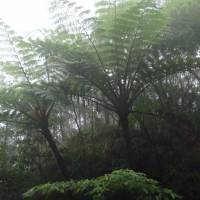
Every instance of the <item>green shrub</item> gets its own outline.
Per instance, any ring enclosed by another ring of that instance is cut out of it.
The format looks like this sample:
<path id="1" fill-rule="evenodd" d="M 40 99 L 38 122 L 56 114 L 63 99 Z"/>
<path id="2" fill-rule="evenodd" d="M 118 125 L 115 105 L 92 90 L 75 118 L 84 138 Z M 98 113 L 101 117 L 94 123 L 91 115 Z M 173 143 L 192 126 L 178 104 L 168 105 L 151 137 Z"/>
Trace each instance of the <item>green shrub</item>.
<path id="1" fill-rule="evenodd" d="M 141 173 L 137 173 L 131 170 L 117 170 L 98 178 L 89 180 L 87 179 L 79 181 L 72 181 L 74 180 L 63 182 L 49 183 L 37 186 L 31 189 L 24 194 L 24 199 L 39 200 L 170 200 L 179 199 L 181 198 L 172 191 L 172 190 L 165 188 L 160 187 L 159 183 L 152 179 L 148 179 L 145 175 Z"/>

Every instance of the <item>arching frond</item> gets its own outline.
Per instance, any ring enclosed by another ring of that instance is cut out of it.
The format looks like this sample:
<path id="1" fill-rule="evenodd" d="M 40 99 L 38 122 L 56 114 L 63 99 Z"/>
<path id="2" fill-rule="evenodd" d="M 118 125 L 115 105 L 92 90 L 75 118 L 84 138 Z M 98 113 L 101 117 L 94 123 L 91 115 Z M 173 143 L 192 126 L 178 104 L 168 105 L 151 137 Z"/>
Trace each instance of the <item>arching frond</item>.
<path id="1" fill-rule="evenodd" d="M 163 37 L 167 23 L 167 19 L 163 13 L 161 8 L 157 6 L 156 2 L 152 0 L 147 0 L 143 1 L 139 0 L 132 0 L 120 1 L 97 1 L 96 6 L 96 13 L 91 22 L 89 27 L 82 21 L 76 17 L 82 10 L 77 10 L 73 20 L 75 21 L 74 26 L 77 26 L 79 32 L 73 35 L 73 30 L 70 34 L 74 37 L 69 37 L 69 32 L 68 34 L 64 31 L 66 38 L 71 38 L 71 42 L 64 41 L 60 36 L 60 42 L 54 42 L 58 45 L 60 44 L 62 50 L 57 52 L 58 59 L 53 61 L 60 63 L 59 68 L 65 70 L 65 74 L 70 73 L 75 74 L 80 78 L 81 76 L 105 94 L 109 101 L 116 105 L 116 102 L 123 96 L 136 96 L 148 85 L 149 77 L 149 73 L 153 74 L 156 71 L 152 70 L 155 64 L 153 60 L 151 64 L 145 60 L 152 54 L 151 50 L 154 45 Z M 62 14 L 62 9 L 58 8 L 59 4 L 63 9 L 66 8 L 71 16 L 76 6 L 70 1 L 57 1 L 57 4 L 53 4 L 51 11 Z M 64 27 L 68 28 L 67 24 L 59 22 Z M 65 20 L 69 20 L 68 19 L 65 15 Z M 88 18 L 85 16 L 84 20 Z"/>

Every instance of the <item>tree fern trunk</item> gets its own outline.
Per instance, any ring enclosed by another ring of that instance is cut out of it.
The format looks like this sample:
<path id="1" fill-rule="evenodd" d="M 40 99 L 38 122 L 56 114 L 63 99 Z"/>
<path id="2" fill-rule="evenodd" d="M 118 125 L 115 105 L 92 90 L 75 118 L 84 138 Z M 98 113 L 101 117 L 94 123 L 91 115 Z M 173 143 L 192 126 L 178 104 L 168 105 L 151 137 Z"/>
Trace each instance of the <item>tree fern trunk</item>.
<path id="1" fill-rule="evenodd" d="M 50 147 L 57 162 L 58 167 L 61 173 L 64 178 L 67 178 L 66 171 L 66 169 L 64 161 L 61 155 L 53 138 L 49 129 L 47 128 L 43 128 L 42 131 L 42 133 L 46 139 Z"/>
<path id="2" fill-rule="evenodd" d="M 125 142 L 126 148 L 126 157 L 129 167 L 133 169 L 133 165 L 132 152 L 131 139 L 129 126 L 128 119 L 128 114 L 124 115 L 121 115 L 120 118 L 120 124 L 122 129 L 123 137 Z"/>

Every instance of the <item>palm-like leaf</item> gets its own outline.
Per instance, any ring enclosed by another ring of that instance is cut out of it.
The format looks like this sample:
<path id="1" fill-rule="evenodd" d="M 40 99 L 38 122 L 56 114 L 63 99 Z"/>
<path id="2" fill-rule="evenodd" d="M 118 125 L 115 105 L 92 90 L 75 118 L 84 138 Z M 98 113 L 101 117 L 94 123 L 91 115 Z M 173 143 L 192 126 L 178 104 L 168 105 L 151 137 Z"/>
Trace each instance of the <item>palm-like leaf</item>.
<path id="1" fill-rule="evenodd" d="M 158 68 L 158 66 L 153 66 L 154 59 L 146 61 L 152 54 L 151 48 L 163 35 L 163 31 L 166 26 L 167 20 L 162 13 L 161 9 L 157 7 L 156 3 L 150 0 L 140 1 L 126 0 L 128 1 L 98 1 L 96 7 L 96 16 L 89 20 L 89 27 L 86 15 L 83 20 L 77 20 L 76 15 L 74 26 L 77 25 L 79 29 L 79 33 L 70 38 L 70 42 L 67 43 L 61 38 L 60 44 L 62 44 L 61 50 L 56 52 L 60 66 L 67 66 L 67 70 L 64 72 L 70 72 L 84 78 L 86 80 L 101 91 L 107 98 L 110 103 L 115 107 L 118 107 L 120 103 L 125 104 L 122 99 L 126 99 L 126 103 L 132 104 L 133 99 L 149 84 L 149 73 L 152 74 L 151 78 L 155 78 L 155 72 Z M 66 6 L 69 11 L 77 8 L 75 4 L 70 4 L 70 1 L 58 1 L 64 6 Z M 51 10 L 61 14 L 63 11 L 52 6 Z M 56 25 L 64 27 L 67 24 L 61 21 Z M 69 38 L 69 34 L 67 34 L 65 29 L 64 33 L 68 39 Z M 72 35 L 69 28 L 70 35 Z M 64 49 L 62 47 L 66 45 Z"/>

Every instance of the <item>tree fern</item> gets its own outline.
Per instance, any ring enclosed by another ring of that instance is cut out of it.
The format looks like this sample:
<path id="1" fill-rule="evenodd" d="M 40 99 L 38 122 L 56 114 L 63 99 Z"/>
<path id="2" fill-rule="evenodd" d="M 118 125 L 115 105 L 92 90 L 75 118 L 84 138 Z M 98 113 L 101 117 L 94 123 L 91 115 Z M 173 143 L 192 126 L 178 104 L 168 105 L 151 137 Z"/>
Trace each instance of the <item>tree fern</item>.
<path id="1" fill-rule="evenodd" d="M 62 19 L 56 21 L 58 32 L 65 34 L 66 38 L 70 38 L 70 42 L 58 35 L 58 40 L 55 45 L 62 44 L 59 51 L 53 51 L 58 59 L 50 60 L 54 63 L 59 63 L 58 71 L 61 70 L 64 74 L 69 75 L 76 80 L 80 79 L 86 85 L 90 85 L 91 90 L 87 94 L 89 98 L 94 91 L 97 93 L 93 96 L 92 100 L 113 111 L 119 116 L 120 122 L 123 129 L 124 136 L 127 147 L 127 159 L 131 165 L 131 150 L 130 135 L 128 125 L 128 116 L 134 106 L 134 103 L 138 96 L 152 83 L 166 76 L 166 67 L 169 63 L 159 59 L 159 53 L 153 54 L 153 48 L 165 34 L 168 19 L 167 19 L 159 6 L 152 0 L 148 0 L 142 1 L 138 0 L 114 1 L 107 1 L 97 1 L 96 6 L 96 13 L 92 18 L 88 15 L 88 11 L 83 12 L 82 8 L 78 9 L 76 4 L 70 1 L 57 1 L 51 4 L 51 10 L 56 18 L 62 15 Z M 70 17 L 75 10 L 74 18 Z M 73 31 L 74 25 L 78 31 Z M 82 16 L 80 19 L 76 16 Z M 69 19 L 71 23 L 67 23 Z M 169 67 L 173 67 L 172 63 Z"/>
<path id="2" fill-rule="evenodd" d="M 37 131 L 38 129 L 47 141 L 50 147 L 57 162 L 59 169 L 63 176 L 66 176 L 65 165 L 62 157 L 59 151 L 52 135 L 49 122 L 50 120 L 50 116 L 55 105 L 56 98 L 52 95 L 52 91 L 49 87 L 51 83 L 52 79 L 52 72 L 49 67 L 47 63 L 47 57 L 37 53 L 37 49 L 35 45 L 31 39 L 27 39 L 20 37 L 16 36 L 16 34 L 8 29 L 8 27 L 3 24 L 2 25 L 6 34 L 7 34 L 8 42 L 13 53 L 13 56 L 11 53 L 11 59 L 2 60 L 1 64 L 2 68 L 5 73 L 10 75 L 15 80 L 12 84 L 7 87 L 1 87 L 0 92 L 2 97 L 0 103 L 4 111 L 7 115 L 7 117 L 17 117 L 25 122 L 29 122 Z"/>
<path id="3" fill-rule="evenodd" d="M 95 76 L 95 81 L 97 85 L 109 89 L 114 89 L 117 96 L 121 92 L 119 87 L 125 87 L 127 90 L 128 84 L 134 83 L 133 76 L 134 74 L 140 76 L 137 70 L 138 70 L 140 61 L 138 58 L 143 58 L 150 53 L 150 48 L 158 38 L 163 36 L 163 27 L 165 27 L 166 21 L 160 10 L 154 2 L 150 1 L 102 1 L 97 2 L 96 17 L 93 18 L 91 26 L 87 27 L 84 22 L 87 18 L 87 17 L 82 21 L 78 21 L 79 33 L 79 37 L 81 37 L 81 41 L 77 39 L 77 33 L 74 37 L 73 44 L 73 48 L 69 50 L 67 55 L 61 56 L 67 60 L 76 61 L 75 65 L 77 65 L 78 70 L 85 73 L 90 72 L 84 75 L 91 81 L 91 77 L 94 77 L 94 74 L 99 74 L 99 80 Z M 58 1 L 66 6 L 68 10 L 73 9 L 74 4 L 69 1 Z M 69 52 L 75 57 L 73 58 L 68 57 Z M 60 11 L 55 8 L 56 12 Z M 72 70 L 76 70 L 74 66 Z M 57 24 L 58 25 L 62 24 L 62 22 Z M 74 51 L 75 48 L 78 51 Z"/>

